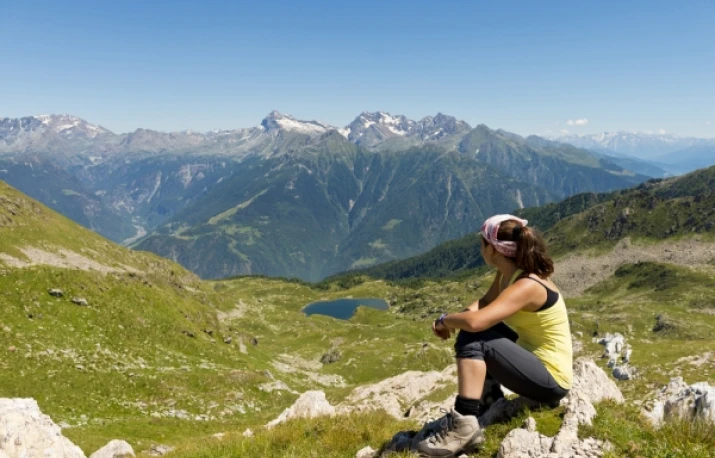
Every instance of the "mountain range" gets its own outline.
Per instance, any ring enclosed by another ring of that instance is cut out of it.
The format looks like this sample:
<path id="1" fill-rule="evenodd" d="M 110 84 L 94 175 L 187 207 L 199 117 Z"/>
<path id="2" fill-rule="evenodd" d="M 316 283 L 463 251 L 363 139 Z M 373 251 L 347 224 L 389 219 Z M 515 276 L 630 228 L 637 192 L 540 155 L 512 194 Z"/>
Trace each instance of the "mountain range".
<path id="1" fill-rule="evenodd" d="M 533 136 L 526 138 L 482 125 L 474 127 L 442 113 L 416 121 L 382 112 L 361 114 L 346 127 L 338 129 L 317 121 L 304 121 L 273 111 L 256 127 L 223 131 L 165 133 L 142 129 L 122 135 L 69 115 L 0 119 L 0 179 L 108 238 L 151 251 L 177 261 L 207 279 L 246 274 L 266 274 L 316 280 L 333 273 L 415 255 L 443 242 L 472 232 L 487 215 L 551 202 L 581 192 L 602 192 L 632 186 L 649 178 L 627 170 L 605 157 L 597 157 L 583 149 Z"/>
<path id="2" fill-rule="evenodd" d="M 555 140 L 566 143 L 598 153 L 608 155 L 610 159 L 622 166 L 638 172 L 650 174 L 655 177 L 659 170 L 668 172 L 661 176 L 677 175 L 715 164 L 715 139 L 688 137 L 681 137 L 671 134 L 661 133 L 602 132 L 602 133 L 582 135 L 572 134 L 555 138 Z"/>
<path id="3" fill-rule="evenodd" d="M 94 164 L 118 155 L 138 155 L 142 156 L 172 153 L 202 153 L 237 157 L 248 155 L 272 156 L 309 143 L 312 138 L 335 130 L 351 142 L 367 148 L 402 149 L 407 146 L 416 146 L 426 142 L 437 143 L 448 141 L 447 137 L 457 136 L 468 132 L 472 129 L 467 123 L 442 114 L 426 117 L 419 121 L 412 121 L 403 116 L 392 116 L 384 112 L 362 113 L 346 127 L 340 129 L 318 121 L 303 121 L 273 110 L 257 127 L 228 130 L 218 130 L 202 133 L 189 130 L 168 133 L 145 129 L 138 129 L 131 133 L 119 134 L 71 115 L 42 115 L 20 118 L 0 118 L 0 154 L 33 153 L 58 155 L 67 160 L 88 160 Z"/>

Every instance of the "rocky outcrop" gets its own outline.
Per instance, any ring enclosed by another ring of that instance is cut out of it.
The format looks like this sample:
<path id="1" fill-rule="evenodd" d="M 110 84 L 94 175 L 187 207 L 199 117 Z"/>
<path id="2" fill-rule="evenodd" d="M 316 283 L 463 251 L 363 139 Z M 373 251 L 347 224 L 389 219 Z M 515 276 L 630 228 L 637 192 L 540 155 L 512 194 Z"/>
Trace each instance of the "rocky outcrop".
<path id="1" fill-rule="evenodd" d="M 451 366 L 440 372 L 434 371 L 425 372 L 409 371 L 394 377 L 389 378 L 375 384 L 358 387 L 337 407 L 338 413 L 343 414 L 383 409 L 389 414 L 398 419 L 410 418 L 425 420 L 429 414 L 445 403 L 417 403 L 423 398 L 432 392 L 443 387 L 456 384 L 455 366 Z M 453 399 L 444 401 L 450 403 Z"/>
<path id="2" fill-rule="evenodd" d="M 336 414 L 336 409 L 326 401 L 325 393 L 321 391 L 309 391 L 302 394 L 291 407 L 287 408 L 279 417 L 273 420 L 265 426 L 269 428 L 294 418 L 312 418 L 327 415 L 332 416 Z"/>
<path id="3" fill-rule="evenodd" d="M 623 395 L 613 381 L 591 360 L 579 359 L 574 364 L 574 384 L 569 394 L 562 402 L 566 407 L 563 423 L 558 433 L 552 439 L 536 432 L 534 419 L 527 420 L 527 428 L 512 430 L 503 440 L 498 453 L 499 458 L 557 458 L 577 457 L 590 458 L 602 456 L 611 448 L 610 444 L 591 438 L 580 440 L 578 436 L 578 425 L 591 425 L 596 412 L 593 404 L 608 399 L 623 403 Z"/>
<path id="4" fill-rule="evenodd" d="M 34 399 L 12 399 L 2 398 L 0 402 L 0 458 L 86 458 L 82 450 L 62 435 L 60 426 L 56 425 L 50 417 L 41 412 L 37 403 Z M 113 440 L 93 454 L 89 458 L 134 458 L 135 454 L 130 444 L 124 441 Z"/>
<path id="5" fill-rule="evenodd" d="M 578 358 L 574 364 L 574 379 L 571 393 L 581 393 L 589 399 L 591 403 L 598 403 L 605 399 L 612 399 L 620 403 L 624 401 L 623 395 L 620 390 L 604 371 L 597 366 L 592 360 L 584 358 Z"/>
<path id="6" fill-rule="evenodd" d="M 533 458 L 600 457 L 610 448 L 609 444 L 590 438 L 582 440 L 578 438 L 578 425 L 591 425 L 596 412 L 593 404 L 608 399 L 623 403 L 623 396 L 613 380 L 591 360 L 579 357 L 574 364 L 574 379 L 573 386 L 569 394 L 562 402 L 566 410 L 561 428 L 555 437 L 547 437 L 537 432 L 535 419 L 529 418 L 525 423 L 525 428 L 519 428 L 512 431 L 505 437 L 500 447 L 498 456 L 504 458 Z M 535 408 L 540 404 L 522 397 L 511 399 L 500 398 L 479 419 L 479 423 L 483 427 L 509 419 L 519 414 L 524 407 Z M 382 450 L 382 456 L 386 456 L 390 453 L 410 450 L 420 432 L 416 431 L 399 431 Z"/>
<path id="7" fill-rule="evenodd" d="M 603 456 L 605 451 L 609 449 L 609 445 L 601 441 L 590 438 L 584 440 L 579 443 L 577 447 L 570 448 L 562 453 L 551 452 L 554 439 L 527 429 L 514 429 L 505 438 L 501 445 L 497 456 L 500 458 L 504 457 L 519 458 L 534 458 L 538 457 L 561 458 L 570 458 L 574 457 L 593 458 Z"/>
<path id="8" fill-rule="evenodd" d="M 687 385 L 682 377 L 675 377 L 657 393 L 652 409 L 644 413 L 656 427 L 671 419 L 702 420 L 715 424 L 715 388 L 704 382 Z"/>
<path id="9" fill-rule="evenodd" d="M 52 421 L 49 416 L 43 414 L 34 399 L 0 399 L 0 456 L 12 458 L 85 458 L 83 451 L 62 435 L 61 428 Z"/>

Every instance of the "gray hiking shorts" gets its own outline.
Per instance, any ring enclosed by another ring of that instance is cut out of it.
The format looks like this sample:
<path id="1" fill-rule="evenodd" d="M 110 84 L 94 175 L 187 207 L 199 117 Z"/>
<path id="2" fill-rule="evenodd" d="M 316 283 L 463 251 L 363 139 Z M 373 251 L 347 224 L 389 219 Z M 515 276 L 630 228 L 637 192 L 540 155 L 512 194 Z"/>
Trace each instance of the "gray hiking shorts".
<path id="1" fill-rule="evenodd" d="M 458 335 L 454 346 L 457 359 L 472 359 L 481 360 L 486 363 L 488 375 L 510 390 L 517 394 L 539 402 L 554 404 L 567 395 L 568 391 L 560 386 L 539 359 L 532 353 L 517 344 L 518 335 L 504 323 L 500 323 L 484 331 L 473 333 L 461 330 Z"/>

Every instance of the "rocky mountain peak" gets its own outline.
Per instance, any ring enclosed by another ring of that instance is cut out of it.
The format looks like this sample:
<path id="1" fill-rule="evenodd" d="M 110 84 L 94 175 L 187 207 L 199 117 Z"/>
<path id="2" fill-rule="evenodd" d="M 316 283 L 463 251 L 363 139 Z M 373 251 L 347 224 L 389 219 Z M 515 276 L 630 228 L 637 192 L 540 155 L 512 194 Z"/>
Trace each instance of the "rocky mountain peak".
<path id="1" fill-rule="evenodd" d="M 333 129 L 333 127 L 318 121 L 309 121 L 299 120 L 289 115 L 283 114 L 275 110 L 274 110 L 262 120 L 261 125 L 266 131 L 272 131 L 283 130 L 292 131 L 309 135 L 322 134 L 331 129 Z"/>
<path id="2" fill-rule="evenodd" d="M 81 135 L 88 138 L 93 138 L 102 134 L 111 134 L 112 132 L 98 125 L 92 124 L 81 118 L 67 114 L 56 115 L 53 114 L 49 115 L 38 115 L 31 117 L 40 123 L 37 127 L 43 127 L 49 131 L 67 136 L 68 135 Z"/>
<path id="3" fill-rule="evenodd" d="M 0 118 L 0 152 L 23 152 L 30 151 L 59 152 L 65 155 L 71 155 L 77 149 L 83 149 L 87 144 L 114 136 L 112 132 L 102 127 L 88 122 L 78 117 L 65 114 L 57 115 L 39 115 L 20 118 Z"/>
<path id="4" fill-rule="evenodd" d="M 30 135 L 38 136 L 47 135 L 61 135 L 65 137 L 80 136 L 91 139 L 103 134 L 112 134 L 112 132 L 102 127 L 88 122 L 78 117 L 66 114 L 58 115 L 39 115 L 20 118 L 0 118 L 0 138 L 3 138 L 8 145 L 11 140 Z"/>
<path id="5" fill-rule="evenodd" d="M 472 129 L 468 123 L 456 119 L 455 117 L 437 113 L 437 116 L 428 116 L 420 120 L 415 127 L 415 133 L 420 135 L 424 139 L 438 139 L 445 136 L 460 133 L 465 133 Z"/>

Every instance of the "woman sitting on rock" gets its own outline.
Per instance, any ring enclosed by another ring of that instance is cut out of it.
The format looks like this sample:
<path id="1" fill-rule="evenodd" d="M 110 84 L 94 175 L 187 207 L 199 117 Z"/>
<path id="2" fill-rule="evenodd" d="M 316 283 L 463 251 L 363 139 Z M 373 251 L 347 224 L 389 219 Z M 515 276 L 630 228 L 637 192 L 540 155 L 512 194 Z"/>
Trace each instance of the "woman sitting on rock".
<path id="1" fill-rule="evenodd" d="M 554 404 L 567 395 L 572 383 L 572 347 L 568 316 L 564 301 L 556 286 L 549 279 L 554 269 L 543 240 L 535 231 L 527 226 L 527 221 L 511 215 L 497 215 L 488 219 L 481 228 L 481 254 L 486 263 L 498 269 L 495 279 L 485 295 L 462 312 L 443 315 L 432 324 L 433 332 L 442 339 L 448 339 L 454 330 L 460 330 L 455 343 L 458 374 L 458 395 L 453 409 L 439 422 L 440 426 L 432 435 L 422 436 L 416 446 L 421 455 L 447 457 L 473 447 L 484 440 L 477 418 L 483 414 L 490 398 L 502 396 L 499 384 L 520 395 L 539 402 Z"/>

